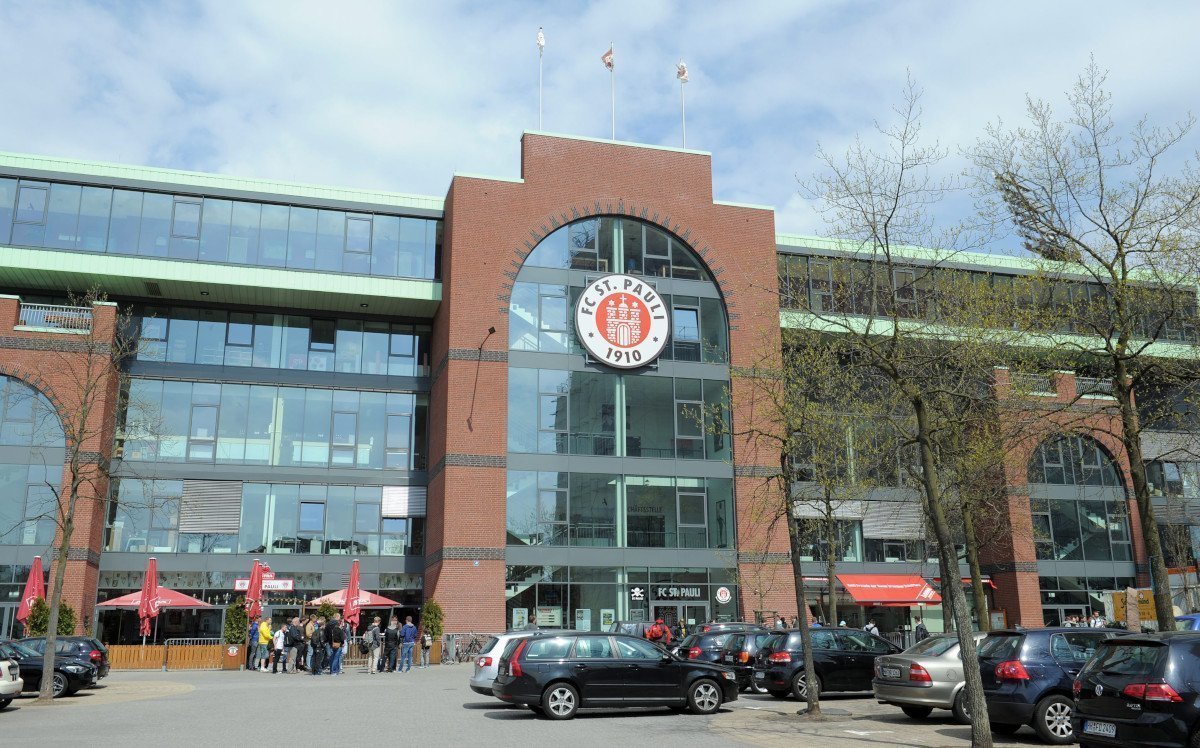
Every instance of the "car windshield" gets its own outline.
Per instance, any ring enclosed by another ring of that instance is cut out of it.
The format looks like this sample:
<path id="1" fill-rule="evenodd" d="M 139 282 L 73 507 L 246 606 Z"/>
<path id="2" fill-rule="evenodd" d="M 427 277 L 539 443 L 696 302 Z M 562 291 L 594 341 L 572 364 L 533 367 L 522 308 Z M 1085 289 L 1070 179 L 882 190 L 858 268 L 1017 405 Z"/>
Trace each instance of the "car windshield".
<path id="1" fill-rule="evenodd" d="M 731 635 L 730 631 L 725 633 L 717 634 L 710 634 L 703 637 L 700 646 L 711 649 L 712 648 L 718 648 L 722 647 Z"/>
<path id="2" fill-rule="evenodd" d="M 1024 635 L 1013 633 L 998 633 L 988 635 L 984 640 L 978 651 L 978 656 L 985 658 L 1009 660 L 1017 658 Z"/>
<path id="3" fill-rule="evenodd" d="M 480 649 L 479 651 L 483 653 L 491 653 L 499 641 L 498 637 L 493 636 L 488 638 Z"/>
<path id="4" fill-rule="evenodd" d="M 940 636 L 930 638 L 918 643 L 904 652 L 904 654 L 913 655 L 922 655 L 934 657 L 944 655 L 950 650 L 958 645 L 958 641 L 957 637 L 951 636 Z"/>
<path id="5" fill-rule="evenodd" d="M 1086 674 L 1096 672 L 1108 675 L 1119 675 L 1135 677 L 1152 675 L 1160 658 L 1168 649 L 1162 643 L 1141 641 L 1127 642 L 1112 640 L 1101 644 L 1095 655 L 1082 671 Z"/>
<path id="6" fill-rule="evenodd" d="M 679 646 L 682 648 L 689 648 L 696 646 L 701 637 L 695 634 L 693 634 L 688 636 L 680 642 Z"/>
<path id="7" fill-rule="evenodd" d="M 0 653 L 7 657 L 38 657 L 39 654 L 26 646 L 13 642 L 0 644 Z"/>

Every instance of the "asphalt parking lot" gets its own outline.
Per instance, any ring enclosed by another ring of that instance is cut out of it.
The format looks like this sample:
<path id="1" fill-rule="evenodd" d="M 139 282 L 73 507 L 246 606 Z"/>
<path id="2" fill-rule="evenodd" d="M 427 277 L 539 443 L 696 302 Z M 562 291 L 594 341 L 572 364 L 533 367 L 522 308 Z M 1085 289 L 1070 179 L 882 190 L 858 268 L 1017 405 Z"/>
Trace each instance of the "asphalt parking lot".
<path id="1" fill-rule="evenodd" d="M 177 672 L 115 671 L 99 686 L 47 706 L 34 706 L 31 696 L 21 697 L 0 713 L 0 742 L 6 745 L 78 746 L 81 742 L 102 746 L 151 741 L 156 745 L 273 744 L 303 740 L 386 740 L 497 746 L 539 744 L 540 740 L 574 741 L 579 745 L 727 746 L 794 746 L 798 740 L 817 742 L 824 748 L 871 745 L 936 747 L 969 745 L 969 728 L 954 724 L 946 711 L 919 722 L 908 719 L 897 709 L 877 704 L 868 696 L 828 696 L 823 705 L 835 715 L 823 723 L 809 723 L 796 718 L 797 701 L 747 694 L 709 718 L 660 710 L 582 712 L 572 722 L 555 722 L 469 691 L 467 664 L 416 670 L 404 675 L 351 672 L 337 678 L 243 672 Z M 1013 737 L 996 737 L 996 745 L 1038 745 L 1028 727 Z"/>

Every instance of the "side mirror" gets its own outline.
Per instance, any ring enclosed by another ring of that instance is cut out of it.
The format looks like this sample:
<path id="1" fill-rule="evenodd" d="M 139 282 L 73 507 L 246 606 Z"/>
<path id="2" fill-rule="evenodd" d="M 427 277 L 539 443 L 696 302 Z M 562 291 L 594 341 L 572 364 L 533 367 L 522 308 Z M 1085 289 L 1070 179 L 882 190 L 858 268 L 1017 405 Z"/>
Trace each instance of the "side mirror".
<path id="1" fill-rule="evenodd" d="M 675 659 L 668 653 L 664 653 L 661 657 L 661 662 L 666 663 L 672 662 Z"/>

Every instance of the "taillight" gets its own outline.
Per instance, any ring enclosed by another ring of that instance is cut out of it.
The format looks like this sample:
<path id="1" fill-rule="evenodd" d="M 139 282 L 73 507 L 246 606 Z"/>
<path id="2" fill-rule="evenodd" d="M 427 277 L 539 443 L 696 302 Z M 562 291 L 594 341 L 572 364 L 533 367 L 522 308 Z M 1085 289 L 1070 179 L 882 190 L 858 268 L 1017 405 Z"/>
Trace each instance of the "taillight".
<path id="1" fill-rule="evenodd" d="M 89 654 L 90 659 L 95 662 L 99 662 L 103 660 L 103 655 L 100 651 L 96 650 L 92 650 Z"/>
<path id="2" fill-rule="evenodd" d="M 914 663 L 910 665 L 909 676 L 909 681 L 911 682 L 932 683 L 932 678 L 926 669 L 918 664 Z"/>
<path id="3" fill-rule="evenodd" d="M 1080 694 L 1082 689 L 1082 685 L 1080 680 L 1077 679 L 1072 682 L 1072 690 L 1073 696 L 1077 698 Z"/>
<path id="4" fill-rule="evenodd" d="M 768 655 L 767 660 L 768 662 L 777 663 L 791 663 L 791 654 L 785 651 L 786 652 L 775 652 Z"/>
<path id="5" fill-rule="evenodd" d="M 1000 680 L 1030 680 L 1030 676 L 1020 661 L 1014 660 L 1000 663 L 995 668 L 995 677 Z"/>
<path id="6" fill-rule="evenodd" d="M 698 647 L 692 647 L 687 650 L 687 655 L 688 659 L 698 659 L 702 653 L 702 649 Z"/>
<path id="7" fill-rule="evenodd" d="M 510 659 L 509 670 L 510 677 L 519 677 L 524 675 L 518 659 L 526 647 L 528 640 L 522 640 L 514 652 Z"/>
<path id="8" fill-rule="evenodd" d="M 1147 701 L 1174 702 L 1183 702 L 1182 697 L 1169 685 L 1165 683 L 1134 683 L 1126 686 L 1122 691 L 1122 695 L 1132 699 Z"/>
<path id="9" fill-rule="evenodd" d="M 490 667 L 492 664 L 492 658 L 487 656 L 477 658 L 476 665 L 481 668 L 486 667 Z"/>
<path id="10" fill-rule="evenodd" d="M 750 658 L 749 653 L 743 651 L 738 654 L 737 661 L 744 664 L 749 662 Z"/>
<path id="11" fill-rule="evenodd" d="M 709 625 L 703 625 L 700 629 L 700 633 L 706 633 L 711 630 L 712 627 Z"/>

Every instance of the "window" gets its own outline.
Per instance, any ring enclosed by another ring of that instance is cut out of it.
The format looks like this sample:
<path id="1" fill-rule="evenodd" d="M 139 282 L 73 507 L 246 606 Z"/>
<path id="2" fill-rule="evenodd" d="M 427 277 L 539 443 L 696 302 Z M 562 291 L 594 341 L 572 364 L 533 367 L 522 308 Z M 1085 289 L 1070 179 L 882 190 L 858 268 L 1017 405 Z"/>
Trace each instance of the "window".
<path id="1" fill-rule="evenodd" d="M 177 238 L 198 239 L 200 232 L 201 202 L 195 201 L 177 200 L 174 204 L 174 211 L 171 236 Z"/>
<path id="2" fill-rule="evenodd" d="M 48 190 L 46 186 L 27 186 L 23 184 L 17 194 L 17 205 L 14 220 L 19 223 L 44 224 L 47 204 Z"/>
<path id="3" fill-rule="evenodd" d="M 646 641 L 621 637 L 617 637 L 615 640 L 618 653 L 621 659 L 649 660 L 659 660 L 664 655 L 663 651 Z"/>
<path id="4" fill-rule="evenodd" d="M 542 660 L 565 659 L 572 648 L 572 639 L 560 637 L 540 639 L 532 639 L 524 651 L 525 660 Z"/>
<path id="5" fill-rule="evenodd" d="M 300 504 L 300 510 L 299 531 L 303 533 L 322 533 L 324 529 L 325 511 L 325 503 L 304 502 Z"/>
<path id="6" fill-rule="evenodd" d="M 701 361 L 700 310 L 693 307 L 679 306 L 682 297 L 675 296 L 673 300 L 672 321 L 672 335 L 674 359 L 680 361 Z M 693 299 L 694 303 L 699 304 L 698 299 Z"/>
<path id="7" fill-rule="evenodd" d="M 607 637 L 595 637 L 590 636 L 576 638 L 572 657 L 576 659 L 612 659 L 614 655 L 611 640 Z"/>
<path id="8" fill-rule="evenodd" d="M 865 632 L 846 631 L 837 633 L 842 649 L 847 651 L 865 653 L 885 653 L 890 650 L 886 642 Z"/>

